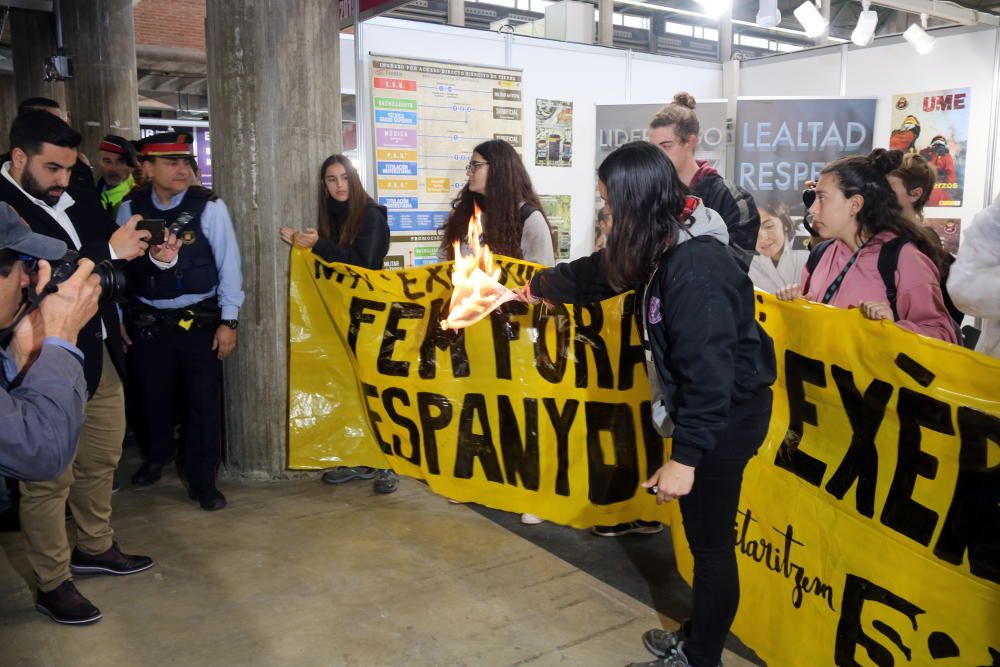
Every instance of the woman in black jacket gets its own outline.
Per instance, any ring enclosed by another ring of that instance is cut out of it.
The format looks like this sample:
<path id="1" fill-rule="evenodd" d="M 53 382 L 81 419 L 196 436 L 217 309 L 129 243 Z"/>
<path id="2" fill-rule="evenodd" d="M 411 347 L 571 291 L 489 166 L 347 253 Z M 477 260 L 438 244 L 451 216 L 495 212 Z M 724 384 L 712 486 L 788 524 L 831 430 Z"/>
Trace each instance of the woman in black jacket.
<path id="1" fill-rule="evenodd" d="M 776 377 L 773 343 L 756 322 L 753 284 L 717 237 L 703 236 L 688 221 L 696 220 L 701 201 L 689 195 L 669 160 L 651 143 L 637 142 L 624 145 L 606 158 L 599 170 L 600 190 L 615 220 L 604 251 L 539 273 L 521 292 L 521 300 L 569 303 L 592 303 L 632 289 L 643 296 L 639 316 L 650 373 L 654 420 L 660 434 L 673 437 L 671 457 L 643 486 L 656 495 L 658 503 L 679 499 L 685 532 L 695 560 L 692 615 L 679 632 L 651 630 L 642 637 L 647 648 L 659 659 L 647 664 L 663 667 L 716 666 L 740 600 L 734 530 L 743 470 L 766 436 L 771 412 L 771 385 Z"/>
<path id="2" fill-rule="evenodd" d="M 386 208 L 375 203 L 364 189 L 352 164 L 345 155 L 336 154 L 326 158 L 321 167 L 320 174 L 318 223 L 316 228 L 307 228 L 301 232 L 285 226 L 280 229 L 281 238 L 290 244 L 312 249 L 314 254 L 329 262 L 339 262 L 381 271 L 389 246 L 389 231 Z M 374 479 L 374 491 L 378 494 L 392 493 L 398 489 L 398 476 L 390 469 L 376 469 L 366 466 L 339 466 L 324 473 L 323 481 L 328 484 L 338 484 L 358 479 Z"/>
<path id="3" fill-rule="evenodd" d="M 340 262 L 380 271 L 389 247 L 389 231 L 386 208 L 377 204 L 364 189 L 350 160 L 345 155 L 335 154 L 324 160 L 320 173 L 318 227 L 298 231 L 285 226 L 280 229 L 281 238 L 290 244 L 312 249 L 313 253 L 330 262 Z"/>

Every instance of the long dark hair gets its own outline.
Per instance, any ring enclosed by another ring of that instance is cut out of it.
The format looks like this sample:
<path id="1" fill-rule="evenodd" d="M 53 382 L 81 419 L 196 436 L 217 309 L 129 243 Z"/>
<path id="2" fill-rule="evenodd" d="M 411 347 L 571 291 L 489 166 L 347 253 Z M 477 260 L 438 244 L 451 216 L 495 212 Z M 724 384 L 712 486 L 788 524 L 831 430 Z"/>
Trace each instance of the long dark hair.
<path id="1" fill-rule="evenodd" d="M 685 206 L 688 189 L 679 179 L 672 163 L 657 147 L 647 142 L 638 141 L 623 145 L 609 155 L 598 168 L 598 176 L 607 189 L 608 202 L 614 222 L 607 240 L 605 255 L 608 281 L 617 289 L 629 289 L 646 280 L 662 252 L 675 243 L 682 223 L 679 218 Z"/>
<path id="2" fill-rule="evenodd" d="M 930 228 L 920 226 L 906 218 L 886 176 L 901 167 L 903 153 L 899 152 L 878 148 L 867 157 L 847 157 L 828 163 L 820 173 L 838 176 L 840 189 L 846 198 L 859 194 L 865 201 L 857 216 L 859 226 L 856 239 L 859 244 L 881 232 L 891 232 L 907 241 L 911 242 L 937 266 L 942 278 L 946 278 L 950 263 L 938 237 Z"/>
<path id="3" fill-rule="evenodd" d="M 332 227 L 328 205 L 332 199 L 326 187 L 325 178 L 327 169 L 334 164 L 339 164 L 344 167 L 348 178 L 349 188 L 348 209 L 345 223 L 341 227 L 339 239 L 335 239 L 340 246 L 350 246 L 355 242 L 362 224 L 366 207 L 375 202 L 364 189 L 359 178 L 356 170 L 350 160 L 342 154 L 335 154 L 328 157 L 322 164 L 319 176 L 319 207 L 317 227 L 317 231 L 320 238 L 331 239 Z"/>
<path id="4" fill-rule="evenodd" d="M 483 215 L 484 240 L 495 254 L 522 259 L 521 244 L 523 225 L 520 215 L 520 206 L 523 201 L 542 212 L 542 206 L 533 189 L 530 178 L 520 157 L 509 143 L 502 140 L 489 140 L 475 147 L 474 152 L 482 156 L 489 166 L 485 196 L 470 191 L 467 183 L 452 202 L 452 210 L 442 229 L 443 233 L 442 244 L 447 250 L 450 258 L 453 252 L 453 241 L 463 241 L 467 234 L 469 220 L 473 216 L 475 204 L 479 206 Z"/>

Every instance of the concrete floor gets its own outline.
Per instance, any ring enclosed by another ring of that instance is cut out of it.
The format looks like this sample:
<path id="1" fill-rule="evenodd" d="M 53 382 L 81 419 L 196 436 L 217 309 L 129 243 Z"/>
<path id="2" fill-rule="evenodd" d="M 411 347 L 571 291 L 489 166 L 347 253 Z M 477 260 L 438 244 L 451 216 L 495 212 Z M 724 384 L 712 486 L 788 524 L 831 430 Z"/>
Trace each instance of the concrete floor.
<path id="1" fill-rule="evenodd" d="M 131 577 L 77 577 L 77 587 L 104 611 L 104 619 L 91 627 L 60 627 L 35 611 L 20 533 L 0 533 L 0 664 L 7 666 L 167 665 L 182 666 L 556 665 L 615 666 L 647 657 L 639 637 L 650 626 L 677 627 L 675 622 L 466 507 L 450 504 L 414 480 L 404 478 L 396 495 L 375 497 L 367 481 L 331 488 L 314 479 L 275 483 L 223 483 L 230 507 L 218 513 L 205 513 L 187 498 L 175 476 L 143 491 L 126 487 L 114 497 L 116 536 L 125 552 L 153 555 L 155 568 Z M 727 667 L 752 664 L 735 655 L 726 654 Z"/>

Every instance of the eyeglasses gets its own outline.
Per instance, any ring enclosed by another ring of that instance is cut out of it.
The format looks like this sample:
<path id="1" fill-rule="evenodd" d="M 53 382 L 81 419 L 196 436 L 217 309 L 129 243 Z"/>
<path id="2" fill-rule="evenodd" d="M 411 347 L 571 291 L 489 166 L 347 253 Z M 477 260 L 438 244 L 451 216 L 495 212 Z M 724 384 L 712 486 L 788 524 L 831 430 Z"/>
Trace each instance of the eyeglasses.
<path id="1" fill-rule="evenodd" d="M 38 267 L 38 258 L 32 256 L 24 255 L 19 255 L 18 259 L 24 263 L 24 268 L 27 273 L 31 274 L 36 272 Z"/>
<path id="2" fill-rule="evenodd" d="M 481 161 L 471 160 L 466 166 L 466 173 L 475 173 L 479 167 L 484 166 L 490 164 L 485 161 Z"/>

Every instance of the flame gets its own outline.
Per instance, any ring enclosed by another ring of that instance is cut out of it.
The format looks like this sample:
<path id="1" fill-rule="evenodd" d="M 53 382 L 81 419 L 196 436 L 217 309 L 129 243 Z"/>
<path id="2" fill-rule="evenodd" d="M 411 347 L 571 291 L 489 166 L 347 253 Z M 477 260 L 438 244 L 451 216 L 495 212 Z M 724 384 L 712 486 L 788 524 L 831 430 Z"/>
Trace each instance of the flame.
<path id="1" fill-rule="evenodd" d="M 499 283 L 501 272 L 499 268 L 494 266 L 494 256 L 488 245 L 481 244 L 482 228 L 480 210 L 477 205 L 468 226 L 467 244 L 471 250 L 471 254 L 463 255 L 460 241 L 454 241 L 454 267 L 452 273 L 453 289 L 448 317 L 440 323 L 443 329 L 458 329 L 467 327 L 482 319 L 499 306 L 515 297 L 513 293 Z"/>

